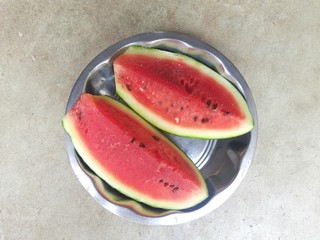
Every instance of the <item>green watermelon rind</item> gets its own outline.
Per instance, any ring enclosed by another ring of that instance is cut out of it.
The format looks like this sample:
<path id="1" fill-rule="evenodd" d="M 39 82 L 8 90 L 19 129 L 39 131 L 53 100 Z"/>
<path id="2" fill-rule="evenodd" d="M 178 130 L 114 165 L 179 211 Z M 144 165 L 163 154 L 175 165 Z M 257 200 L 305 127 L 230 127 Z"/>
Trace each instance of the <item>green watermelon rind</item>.
<path id="1" fill-rule="evenodd" d="M 138 102 L 126 88 L 121 86 L 118 82 L 115 74 L 116 92 L 131 108 L 143 118 L 156 127 L 162 130 L 178 136 L 205 139 L 223 139 L 235 137 L 248 133 L 253 129 L 254 125 L 253 117 L 245 100 L 238 90 L 226 79 L 202 63 L 190 57 L 180 53 L 175 53 L 152 48 L 148 48 L 134 45 L 129 47 L 125 52 L 125 54 L 143 54 L 147 56 L 152 56 L 158 58 L 163 58 L 175 60 L 180 59 L 189 65 L 212 77 L 216 80 L 231 92 L 245 115 L 245 118 L 237 129 L 224 129 L 220 130 L 192 128 L 190 127 L 183 127 L 169 122 L 153 112 L 147 107 Z M 115 72 L 121 67 L 114 63 L 114 68 Z"/>
<path id="2" fill-rule="evenodd" d="M 97 164 L 95 158 L 82 140 L 77 130 L 72 122 L 72 117 L 68 114 L 64 117 L 62 122 L 65 130 L 69 135 L 75 149 L 88 166 L 100 177 L 109 184 L 109 185 L 125 195 L 139 202 L 142 202 L 150 206 L 158 208 L 174 210 L 178 210 L 187 208 L 192 207 L 206 199 L 208 196 L 208 190 L 205 182 L 200 172 L 186 154 L 172 142 L 168 139 L 161 133 L 129 108 L 123 104 L 107 96 L 94 96 L 99 98 L 103 98 L 111 103 L 137 120 L 141 125 L 159 135 L 162 136 L 161 139 L 177 150 L 195 172 L 200 183 L 199 187 L 202 191 L 200 195 L 195 195 L 191 198 L 184 202 L 178 201 L 165 202 L 146 196 L 124 184 L 110 173 L 111 172 L 106 172 L 102 165 Z"/>
<path id="3" fill-rule="evenodd" d="M 147 217 L 159 217 L 168 215 L 177 211 L 177 210 L 161 210 L 145 206 L 141 203 L 131 198 L 126 198 L 122 197 L 110 190 L 106 189 L 106 188 L 102 179 L 98 176 L 94 174 L 87 171 L 86 172 L 91 179 L 94 183 L 99 194 L 105 199 L 114 204 L 119 205 L 123 207 L 128 208 L 132 210 L 140 215 Z"/>

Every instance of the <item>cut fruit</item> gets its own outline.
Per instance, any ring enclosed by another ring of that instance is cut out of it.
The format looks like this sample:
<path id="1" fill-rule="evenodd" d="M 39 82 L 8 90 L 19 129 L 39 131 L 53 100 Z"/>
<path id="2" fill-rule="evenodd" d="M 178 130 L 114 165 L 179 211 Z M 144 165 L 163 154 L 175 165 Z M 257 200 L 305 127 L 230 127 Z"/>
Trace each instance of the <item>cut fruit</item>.
<path id="1" fill-rule="evenodd" d="M 168 209 L 183 209 L 191 207 L 203 201 L 208 195 L 207 186 L 201 174 L 190 159 L 175 145 L 161 133 L 150 125 L 126 106 L 109 97 L 103 96 L 95 96 L 84 93 L 63 119 L 63 126 L 71 138 L 73 144 L 78 153 L 84 161 L 94 172 L 111 186 L 131 198 L 154 207 Z"/>
<path id="2" fill-rule="evenodd" d="M 244 134 L 252 130 L 254 125 L 252 117 L 247 104 L 240 92 L 227 80 L 208 67 L 189 57 L 178 53 L 173 53 L 156 49 L 148 48 L 137 46 L 131 46 L 122 54 L 116 58 L 113 65 L 115 74 L 116 90 L 119 96 L 135 111 L 145 119 L 158 128 L 176 135 L 190 137 L 208 139 L 218 139 L 234 137 Z"/>

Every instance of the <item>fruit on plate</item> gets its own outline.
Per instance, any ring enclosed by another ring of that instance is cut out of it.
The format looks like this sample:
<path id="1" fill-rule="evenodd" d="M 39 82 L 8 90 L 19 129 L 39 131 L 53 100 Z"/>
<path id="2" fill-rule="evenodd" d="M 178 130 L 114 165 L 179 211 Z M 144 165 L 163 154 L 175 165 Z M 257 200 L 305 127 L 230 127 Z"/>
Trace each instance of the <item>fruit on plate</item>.
<path id="1" fill-rule="evenodd" d="M 160 132 L 123 104 L 107 96 L 94 96 L 83 92 L 77 102 L 63 119 L 63 125 L 78 153 L 84 161 L 94 172 L 111 186 L 131 198 L 154 207 L 166 209 L 185 209 L 195 205 L 207 198 L 208 192 L 206 184 L 201 174 L 190 159 L 175 145 Z"/>
<path id="2" fill-rule="evenodd" d="M 227 80 L 205 65 L 185 55 L 156 49 L 137 46 L 131 46 L 123 53 L 116 58 L 113 64 L 115 77 L 116 89 L 119 96 L 135 111 L 146 120 L 158 128 L 173 134 L 181 136 L 208 139 L 220 139 L 233 137 L 242 135 L 252 130 L 254 125 L 252 116 L 245 100 L 238 90 Z"/>

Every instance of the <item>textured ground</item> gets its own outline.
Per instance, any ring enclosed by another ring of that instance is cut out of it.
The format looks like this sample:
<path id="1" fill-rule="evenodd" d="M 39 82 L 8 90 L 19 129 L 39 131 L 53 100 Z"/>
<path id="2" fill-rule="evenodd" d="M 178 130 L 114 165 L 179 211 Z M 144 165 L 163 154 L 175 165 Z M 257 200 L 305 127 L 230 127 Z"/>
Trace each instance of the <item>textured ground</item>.
<path id="1" fill-rule="evenodd" d="M 319 100 L 320 50 L 319 46 L 320 32 L 320 2 L 316 0 L 308 1 L 284 1 L 280 0 L 262 1 L 201 1 L 167 1 L 28 1 L 0 0 L 0 113 L 0 239 L 183 239 L 319 239 L 320 205 L 320 170 L 319 151 L 320 115 Z M 144 226 L 121 219 L 105 210 L 88 194 L 75 177 L 67 157 L 61 121 L 69 94 L 75 81 L 88 62 L 108 46 L 126 37 L 139 33 L 157 30 L 174 31 L 191 35 L 212 45 L 225 54 L 238 68 L 246 79 L 254 95 L 259 117 L 259 140 L 254 160 L 245 179 L 231 198 L 215 211 L 196 221 L 176 226 Z"/>

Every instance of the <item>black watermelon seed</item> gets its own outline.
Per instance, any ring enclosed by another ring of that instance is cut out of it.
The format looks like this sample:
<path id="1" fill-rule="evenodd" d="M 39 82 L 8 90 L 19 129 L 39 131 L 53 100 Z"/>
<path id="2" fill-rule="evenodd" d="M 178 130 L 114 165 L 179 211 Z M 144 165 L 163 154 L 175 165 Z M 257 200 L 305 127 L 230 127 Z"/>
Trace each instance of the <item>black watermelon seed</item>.
<path id="1" fill-rule="evenodd" d="M 151 136 L 155 139 L 153 140 L 159 141 L 161 139 L 157 136 Z"/>
<path id="2" fill-rule="evenodd" d="M 77 111 L 76 114 L 76 115 L 79 121 L 80 120 L 82 119 L 82 112 L 81 111 Z"/>
<path id="3" fill-rule="evenodd" d="M 206 103 L 207 107 L 210 107 L 211 104 L 211 100 L 207 100 Z"/>
<path id="4" fill-rule="evenodd" d="M 145 148 L 145 144 L 143 143 L 141 143 L 140 142 L 139 147 Z"/>
<path id="5" fill-rule="evenodd" d="M 165 180 L 161 179 L 160 178 L 159 183 L 163 183 L 164 181 Z"/>
<path id="6" fill-rule="evenodd" d="M 133 144 L 135 140 L 135 138 L 131 138 L 130 143 Z"/>
<path id="7" fill-rule="evenodd" d="M 194 122 L 196 122 L 198 118 L 198 116 L 194 116 L 193 118 Z"/>
<path id="8" fill-rule="evenodd" d="M 184 109 L 182 105 L 180 108 L 180 112 L 181 111 Z"/>
<path id="9" fill-rule="evenodd" d="M 166 187 L 170 184 L 167 182 L 165 182 L 164 185 Z"/>
<path id="10" fill-rule="evenodd" d="M 128 91 L 131 91 L 132 89 L 130 85 L 128 84 L 126 84 L 126 89 L 127 87 Z"/>
<path id="11" fill-rule="evenodd" d="M 176 192 L 179 188 L 178 187 L 174 187 L 172 190 L 172 192 Z"/>
<path id="12" fill-rule="evenodd" d="M 172 183 L 169 187 L 173 188 L 175 185 L 173 184 Z"/>
<path id="13" fill-rule="evenodd" d="M 225 115 L 229 115 L 230 113 L 231 112 L 227 111 L 226 110 Z"/>
<path id="14" fill-rule="evenodd" d="M 217 103 L 214 103 L 212 106 L 212 107 L 213 110 L 217 109 L 217 105 L 218 107 Z"/>
<path id="15" fill-rule="evenodd" d="M 201 121 L 202 123 L 206 123 L 210 120 L 207 118 L 202 118 Z"/>

